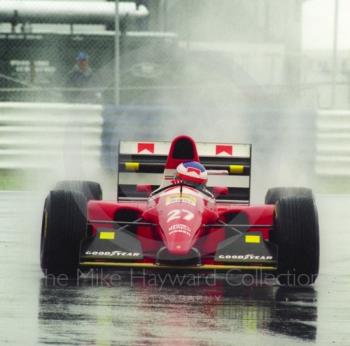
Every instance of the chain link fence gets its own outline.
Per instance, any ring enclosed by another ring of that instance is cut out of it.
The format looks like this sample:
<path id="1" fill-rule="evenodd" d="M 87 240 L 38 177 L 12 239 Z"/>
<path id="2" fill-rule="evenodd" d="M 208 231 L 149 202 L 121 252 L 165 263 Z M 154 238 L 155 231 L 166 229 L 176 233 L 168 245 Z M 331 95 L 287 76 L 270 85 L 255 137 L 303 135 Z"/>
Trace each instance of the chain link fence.
<path id="1" fill-rule="evenodd" d="M 114 95 L 115 39 L 115 1 L 21 1 L 3 1 L 0 7 L 0 101 L 70 102 L 89 103 L 112 103 Z M 119 1 L 120 44 L 121 48 L 120 61 L 122 73 L 120 77 L 123 85 L 130 87 L 143 84 L 151 80 L 151 86 L 157 80 L 157 71 L 153 71 L 158 65 L 162 68 L 169 60 L 175 40 L 175 35 L 157 35 L 146 29 L 149 12 L 143 1 Z"/>
<path id="2" fill-rule="evenodd" d="M 122 104 L 211 104 L 244 105 L 272 107 L 299 102 L 314 107 L 324 100 L 323 94 L 325 80 L 319 83 L 316 77 L 310 77 L 309 61 L 301 54 L 301 1 L 288 0 L 281 2 L 270 0 L 263 1 L 225 0 L 218 2 L 207 0 L 140 0 L 136 1 L 120 1 L 120 54 L 118 58 L 120 65 L 120 99 Z M 114 103 L 115 87 L 115 32 L 114 28 L 115 2 L 102 0 L 80 1 L 3 1 L 0 10 L 0 101 L 13 101 L 98 103 L 105 104 Z M 348 85 L 342 80 L 340 102 L 348 102 Z"/>
<path id="3" fill-rule="evenodd" d="M 5 101 L 34 101 L 106 103 L 113 103 L 114 87 L 114 33 L 94 34 L 79 34 L 59 35 L 51 34 L 36 34 L 24 35 L 4 34 L 0 36 L 0 45 L 7 45 L 7 56 L 1 65 L 0 78 L 0 100 Z M 149 88 L 159 85 L 157 78 L 159 74 L 166 78 L 166 68 L 171 59 L 171 53 L 175 48 L 175 38 L 170 35 L 168 40 L 150 35 L 139 44 L 140 38 L 137 33 L 133 34 L 125 33 L 120 40 L 123 50 L 121 57 L 121 85 L 127 88 L 123 96 L 124 101 L 131 102 L 127 94 L 128 89 L 145 86 Z"/>

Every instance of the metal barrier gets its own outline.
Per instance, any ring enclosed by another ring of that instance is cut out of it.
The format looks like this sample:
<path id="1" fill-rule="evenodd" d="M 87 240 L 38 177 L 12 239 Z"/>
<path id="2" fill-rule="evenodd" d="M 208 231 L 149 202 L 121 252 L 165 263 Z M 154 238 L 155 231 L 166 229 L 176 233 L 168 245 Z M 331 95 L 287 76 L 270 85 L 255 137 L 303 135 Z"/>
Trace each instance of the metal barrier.
<path id="1" fill-rule="evenodd" d="M 69 169 L 69 165 L 84 163 L 99 168 L 101 161 L 105 168 L 115 169 L 117 142 L 121 139 L 168 139 L 175 134 L 174 114 L 179 114 L 178 109 L 170 109 L 151 107 L 108 107 L 104 109 L 99 105 L 45 104 L 33 103 L 0 103 L 0 169 L 30 169 L 59 167 L 63 161 L 65 169 Z M 316 148 L 315 172 L 319 177 L 350 177 L 350 111 L 344 110 L 333 110 L 331 111 L 319 111 L 317 115 Z M 310 118 L 310 128 L 307 132 L 308 137 L 312 132 L 312 117 L 306 113 L 299 116 Z M 251 123 L 256 124 L 257 115 L 253 114 L 248 117 Z M 286 127 L 281 123 L 278 127 L 285 137 Z M 299 128 L 291 131 L 296 132 L 303 130 Z M 217 137 L 218 132 L 214 131 L 212 135 Z M 276 142 L 276 132 L 272 139 Z M 301 134 L 300 138 L 301 142 L 305 136 Z M 166 124 L 167 131 L 163 132 Z M 308 157 L 314 156 L 309 152 Z M 254 117 L 255 121 L 251 122 Z"/>
<path id="2" fill-rule="evenodd" d="M 326 110 L 318 112 L 317 121 L 317 148 L 315 169 L 317 175 L 325 177 L 350 177 L 350 110 Z"/>
<path id="3" fill-rule="evenodd" d="M 102 112 L 102 106 L 96 105 L 41 104 L 37 103 L 0 103 L 0 169 L 25 169 L 52 168 L 57 167 L 63 162 L 67 170 L 72 163 L 79 161 L 89 162 L 94 166 L 100 165 Z"/>

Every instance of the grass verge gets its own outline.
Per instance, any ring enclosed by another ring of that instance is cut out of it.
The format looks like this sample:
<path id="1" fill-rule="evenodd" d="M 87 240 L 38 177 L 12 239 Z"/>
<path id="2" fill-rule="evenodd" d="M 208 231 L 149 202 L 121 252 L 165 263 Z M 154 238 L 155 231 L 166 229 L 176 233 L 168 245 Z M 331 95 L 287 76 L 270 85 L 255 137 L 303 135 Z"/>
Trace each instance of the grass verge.
<path id="1" fill-rule="evenodd" d="M 25 188 L 26 174 L 23 172 L 16 170 L 0 170 L 0 190 L 24 190 Z"/>

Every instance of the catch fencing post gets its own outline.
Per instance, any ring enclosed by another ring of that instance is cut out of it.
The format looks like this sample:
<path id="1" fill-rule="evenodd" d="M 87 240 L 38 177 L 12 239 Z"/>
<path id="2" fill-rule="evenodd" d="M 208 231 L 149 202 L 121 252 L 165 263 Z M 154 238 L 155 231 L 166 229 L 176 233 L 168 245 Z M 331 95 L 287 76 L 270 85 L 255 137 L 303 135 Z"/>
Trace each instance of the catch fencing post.
<path id="1" fill-rule="evenodd" d="M 120 44 L 119 39 L 120 41 L 119 22 L 119 0 L 115 0 L 115 105 L 119 105 L 120 103 Z"/>

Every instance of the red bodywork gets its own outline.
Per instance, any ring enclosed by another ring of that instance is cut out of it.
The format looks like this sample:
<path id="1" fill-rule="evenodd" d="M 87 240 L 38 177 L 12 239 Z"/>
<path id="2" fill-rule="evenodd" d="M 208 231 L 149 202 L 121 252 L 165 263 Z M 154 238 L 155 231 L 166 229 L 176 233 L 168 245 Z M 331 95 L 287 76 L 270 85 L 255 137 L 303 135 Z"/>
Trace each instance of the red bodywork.
<path id="1" fill-rule="evenodd" d="M 88 206 L 88 218 L 92 225 L 92 234 L 95 235 L 98 227 L 103 227 L 107 221 L 115 222 L 120 221 L 132 222 L 141 218 L 142 223 L 133 225 L 133 232 L 142 245 L 144 259 L 137 262 L 150 263 L 155 263 L 155 254 L 164 246 L 169 253 L 179 257 L 184 256 L 193 248 L 198 249 L 201 254 L 203 264 L 216 264 L 212 256 L 216 252 L 218 244 L 227 238 L 227 230 L 223 227 L 218 227 L 219 223 L 228 224 L 232 218 L 237 217 L 247 225 L 273 225 L 274 206 L 266 205 L 240 205 L 221 202 L 217 203 L 215 199 L 204 193 L 188 186 L 171 185 L 150 197 L 147 202 L 141 202 L 89 201 Z M 175 169 L 182 161 L 178 159 L 173 159 L 173 154 L 175 139 L 172 144 L 165 169 Z M 252 228 L 248 227 L 248 231 L 261 232 L 264 240 L 268 240 L 270 227 Z M 199 160 L 198 155 L 195 148 L 193 160 Z"/>
<path id="2" fill-rule="evenodd" d="M 133 203 L 97 201 L 90 201 L 88 205 L 88 220 L 115 221 L 115 215 L 124 213 L 126 210 L 134 212 L 136 218 L 144 217 L 144 220 L 158 225 L 156 227 L 146 226 L 137 226 L 136 233 L 137 239 L 141 242 L 145 257 L 144 261 L 149 262 L 154 262 L 156 253 L 161 247 L 166 246 L 169 252 L 179 255 L 187 253 L 194 245 L 203 255 L 203 264 L 214 264 L 213 259 L 209 257 L 206 260 L 205 255 L 215 253 L 218 244 L 225 239 L 226 235 L 225 229 L 216 227 L 210 228 L 203 227 L 203 225 L 213 223 L 217 224 L 218 220 L 225 222 L 233 215 L 241 215 L 245 217 L 250 225 L 258 224 L 265 225 L 273 225 L 274 206 L 266 205 L 251 206 L 227 204 L 220 204 L 212 203 L 201 196 L 200 192 L 196 195 L 197 201 L 196 207 L 186 203 L 176 202 L 166 206 L 166 198 L 172 195 L 178 196 L 180 188 L 176 187 L 168 190 L 158 196 L 147 203 Z M 247 231 L 261 232 L 265 240 L 269 240 L 269 228 L 262 228 L 260 229 L 252 229 Z M 181 223 L 175 223 L 177 220 L 171 220 L 167 223 L 168 217 L 174 215 L 176 210 L 180 210 Z M 171 227 L 178 224 L 186 226 L 185 232 L 172 232 Z M 96 232 L 97 227 L 101 227 L 106 224 L 93 223 L 93 232 Z M 194 214 L 193 220 L 185 220 L 184 217 L 191 215 L 188 211 Z"/>

